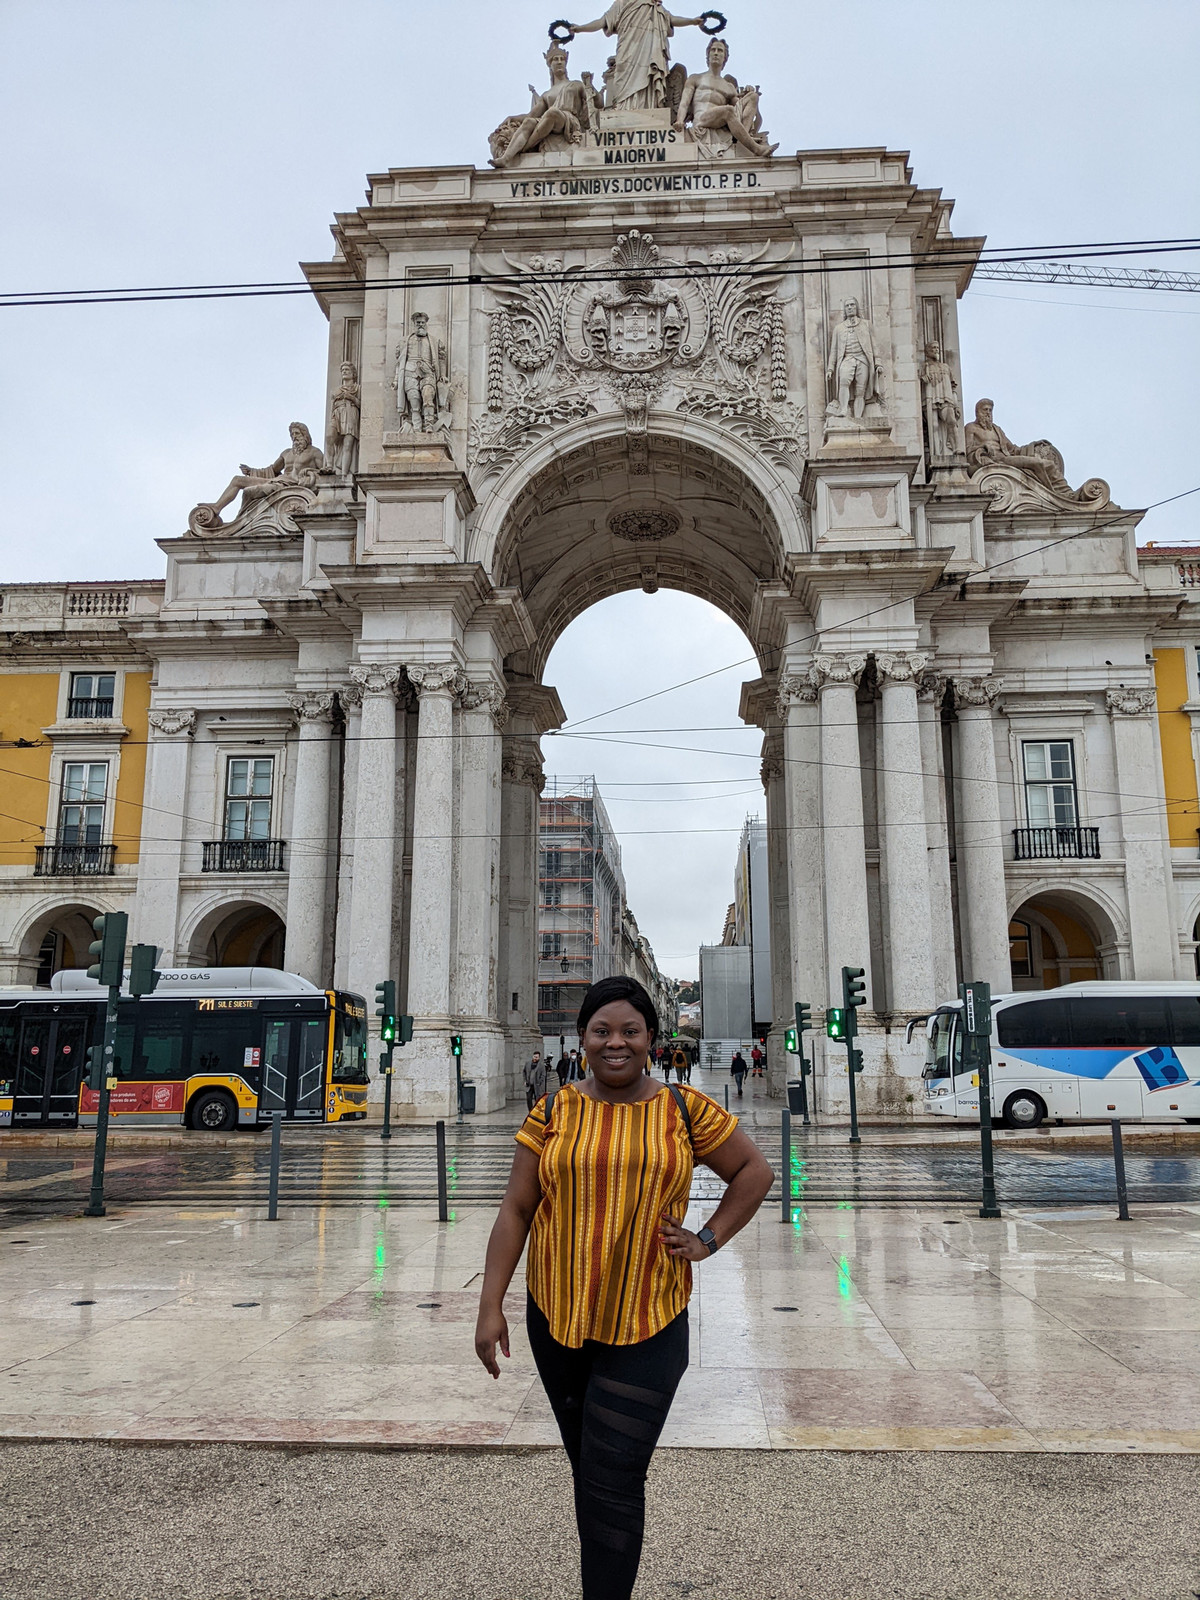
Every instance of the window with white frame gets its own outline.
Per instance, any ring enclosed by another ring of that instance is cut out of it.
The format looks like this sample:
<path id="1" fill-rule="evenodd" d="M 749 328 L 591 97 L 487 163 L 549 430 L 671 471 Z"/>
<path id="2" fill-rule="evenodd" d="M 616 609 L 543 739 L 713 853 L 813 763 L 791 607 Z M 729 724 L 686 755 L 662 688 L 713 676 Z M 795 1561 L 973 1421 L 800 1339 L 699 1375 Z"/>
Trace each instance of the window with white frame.
<path id="1" fill-rule="evenodd" d="M 105 815 L 108 780 L 108 762 L 70 762 L 63 765 L 58 828 L 58 843 L 65 845 L 98 845 L 104 842 Z"/>
<path id="2" fill-rule="evenodd" d="M 1079 820 L 1073 740 L 1026 742 L 1022 744 L 1027 825 L 1031 827 L 1075 828 Z"/>
<path id="3" fill-rule="evenodd" d="M 265 840 L 270 838 L 273 800 L 274 757 L 232 757 L 227 760 L 224 814 L 224 840 L 229 841 Z"/>
<path id="4" fill-rule="evenodd" d="M 114 714 L 115 682 L 115 673 L 71 673 L 67 713 L 69 718 L 109 718 Z"/>

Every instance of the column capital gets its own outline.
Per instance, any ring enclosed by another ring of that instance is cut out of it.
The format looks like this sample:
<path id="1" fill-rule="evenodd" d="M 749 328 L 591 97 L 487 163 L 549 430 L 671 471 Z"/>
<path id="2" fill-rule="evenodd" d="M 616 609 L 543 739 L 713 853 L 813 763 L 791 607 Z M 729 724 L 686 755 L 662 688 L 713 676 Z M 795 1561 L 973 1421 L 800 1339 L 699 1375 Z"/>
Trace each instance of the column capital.
<path id="1" fill-rule="evenodd" d="M 307 723 L 329 722 L 333 716 L 334 692 L 288 692 L 286 697 L 294 712 L 297 722 L 302 726 Z"/>
<path id="2" fill-rule="evenodd" d="M 495 727 L 501 729 L 506 726 L 510 715 L 508 703 L 504 689 L 494 681 L 487 680 L 480 682 L 468 681 L 462 696 L 462 708 L 467 711 L 484 709 L 488 712 Z"/>
<path id="3" fill-rule="evenodd" d="M 157 707 L 149 710 L 147 715 L 150 726 L 165 737 L 174 737 L 185 735 L 190 738 L 194 735 L 197 713 L 192 709 Z"/>
<path id="4" fill-rule="evenodd" d="M 792 705 L 816 703 L 818 687 L 810 672 L 806 674 L 789 674 L 781 675 L 778 684 L 776 703 L 779 716 L 785 721 Z"/>
<path id="5" fill-rule="evenodd" d="M 917 696 L 919 701 L 931 702 L 939 706 L 944 698 L 948 682 L 946 675 L 935 671 L 922 671 L 917 678 Z"/>
<path id="6" fill-rule="evenodd" d="M 406 669 L 409 680 L 421 701 L 430 696 L 447 696 L 457 699 L 467 687 L 466 675 L 452 663 L 410 664 Z"/>
<path id="7" fill-rule="evenodd" d="M 1155 688 L 1126 688 L 1122 686 L 1116 689 L 1108 689 L 1105 696 L 1108 713 L 1113 717 L 1146 717 L 1155 711 L 1157 704 L 1157 697 Z"/>
<path id="8" fill-rule="evenodd" d="M 857 687 L 866 665 L 867 658 L 865 654 L 842 652 L 816 654 L 810 672 L 810 678 L 816 688 L 822 689 L 841 686 Z"/>
<path id="9" fill-rule="evenodd" d="M 383 664 L 364 664 L 350 667 L 351 683 L 359 689 L 359 699 L 369 696 L 397 695 L 403 669 L 402 667 Z"/>
<path id="10" fill-rule="evenodd" d="M 961 707 L 974 707 L 991 709 L 1004 686 L 1004 680 L 999 677 L 987 675 L 956 677 L 953 683 L 956 704 Z"/>
<path id="11" fill-rule="evenodd" d="M 502 759 L 502 776 L 509 781 L 532 786 L 540 796 L 545 786 L 545 777 L 540 748 L 536 740 L 519 739 L 506 739 Z"/>
<path id="12" fill-rule="evenodd" d="M 878 679 L 885 684 L 917 684 L 930 659 L 928 653 L 910 652 L 878 652 L 874 655 Z"/>

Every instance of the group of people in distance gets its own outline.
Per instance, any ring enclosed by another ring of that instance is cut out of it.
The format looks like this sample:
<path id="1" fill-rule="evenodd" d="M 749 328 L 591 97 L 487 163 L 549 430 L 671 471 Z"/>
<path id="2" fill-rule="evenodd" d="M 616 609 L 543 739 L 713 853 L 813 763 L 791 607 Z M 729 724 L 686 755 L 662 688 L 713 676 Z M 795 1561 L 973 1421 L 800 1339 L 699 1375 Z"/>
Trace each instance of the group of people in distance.
<path id="1" fill-rule="evenodd" d="M 564 1052 L 556 1064 L 536 1051 L 524 1069 L 524 1082 L 528 1110 L 547 1094 L 551 1070 L 555 1073 L 560 1088 L 571 1082 L 582 1082 L 587 1076 L 587 1060 L 579 1050 L 573 1049 L 568 1053 Z"/>
<path id="2" fill-rule="evenodd" d="M 524 1083 L 528 1110 L 547 1094 L 552 1071 L 557 1078 L 559 1088 L 586 1080 L 588 1073 L 587 1058 L 579 1049 L 561 1053 L 558 1063 L 536 1051 L 524 1068 Z M 665 1082 L 670 1083 L 673 1072 L 677 1082 L 691 1084 L 692 1067 L 699 1064 L 699 1045 L 678 1039 L 652 1049 L 648 1055 L 645 1068 L 647 1075 L 655 1068 L 662 1070 Z M 751 1051 L 749 1063 L 738 1048 L 732 1059 L 730 1071 L 735 1080 L 739 1098 L 743 1095 L 743 1087 L 746 1076 L 763 1077 L 765 1073 L 765 1054 L 756 1042 Z"/>

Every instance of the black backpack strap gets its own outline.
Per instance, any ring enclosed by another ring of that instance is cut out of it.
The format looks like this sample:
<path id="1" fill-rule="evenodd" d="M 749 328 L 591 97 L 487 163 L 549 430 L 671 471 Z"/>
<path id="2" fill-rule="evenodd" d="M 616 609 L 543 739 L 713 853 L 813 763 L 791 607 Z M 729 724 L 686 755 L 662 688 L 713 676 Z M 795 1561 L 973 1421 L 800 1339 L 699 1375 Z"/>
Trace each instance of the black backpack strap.
<path id="1" fill-rule="evenodd" d="M 683 1118 L 687 1131 L 689 1143 L 693 1150 L 693 1155 L 695 1150 L 692 1119 L 684 1097 L 677 1084 L 669 1084 L 669 1090 Z"/>

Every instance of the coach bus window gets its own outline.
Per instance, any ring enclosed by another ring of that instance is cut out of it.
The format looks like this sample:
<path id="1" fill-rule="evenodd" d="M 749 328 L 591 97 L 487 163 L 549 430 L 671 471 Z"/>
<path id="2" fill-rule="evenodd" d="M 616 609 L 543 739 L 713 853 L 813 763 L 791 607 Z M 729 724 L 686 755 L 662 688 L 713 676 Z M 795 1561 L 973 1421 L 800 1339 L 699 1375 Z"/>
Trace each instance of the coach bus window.
<path id="1" fill-rule="evenodd" d="M 1160 1045 L 1168 1041 L 1166 1004 L 1161 996 L 1150 997 L 1113 995 L 1077 997 L 1070 1001 L 1072 1043 L 1077 1048 L 1136 1048 Z"/>
<path id="2" fill-rule="evenodd" d="M 1200 1046 L 1200 996 L 1171 996 L 1166 1002 L 1173 1029 L 1173 1041 L 1176 1045 L 1187 1046 Z"/>
<path id="3" fill-rule="evenodd" d="M 998 1040 L 1001 1047 L 1017 1051 L 1023 1048 L 1066 1048 L 1070 1045 L 1067 1005 L 1063 999 L 1030 1002 L 1003 1009 L 997 1013 Z"/>

